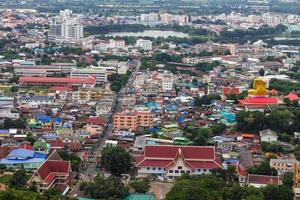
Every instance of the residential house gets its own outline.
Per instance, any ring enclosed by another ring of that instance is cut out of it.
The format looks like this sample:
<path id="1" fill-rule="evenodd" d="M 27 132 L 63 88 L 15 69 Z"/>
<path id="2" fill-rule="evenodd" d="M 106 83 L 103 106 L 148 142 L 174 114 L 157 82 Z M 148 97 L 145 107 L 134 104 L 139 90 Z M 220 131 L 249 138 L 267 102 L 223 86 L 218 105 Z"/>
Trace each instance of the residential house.
<path id="1" fill-rule="evenodd" d="M 270 167 L 274 168 L 280 172 L 281 172 L 281 174 L 285 173 L 286 172 L 293 172 L 294 170 L 294 166 L 296 162 L 296 160 L 292 159 L 270 159 Z"/>
<path id="2" fill-rule="evenodd" d="M 264 129 L 266 130 L 263 130 L 259 132 L 261 140 L 261 142 L 266 142 L 270 143 L 272 142 L 276 142 L 278 137 L 276 132 L 272 130 L 268 129 Z"/>
<path id="3" fill-rule="evenodd" d="M 35 142 L 33 146 L 33 148 L 36 152 L 40 152 L 46 154 L 48 154 L 50 149 L 50 145 L 45 142 Z"/>

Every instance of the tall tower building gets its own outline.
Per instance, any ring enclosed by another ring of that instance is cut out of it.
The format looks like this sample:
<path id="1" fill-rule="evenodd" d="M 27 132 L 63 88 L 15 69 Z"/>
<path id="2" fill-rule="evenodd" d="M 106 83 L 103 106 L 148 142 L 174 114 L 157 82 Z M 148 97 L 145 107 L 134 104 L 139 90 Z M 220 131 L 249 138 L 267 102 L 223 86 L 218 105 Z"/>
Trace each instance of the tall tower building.
<path id="1" fill-rule="evenodd" d="M 83 27 L 80 23 L 78 19 L 73 13 L 71 10 L 63 10 L 65 11 L 60 11 L 60 12 L 59 16 L 56 16 L 51 19 L 50 24 L 50 29 L 48 35 L 48 41 L 53 42 L 61 44 L 65 44 L 76 43 L 80 41 L 83 37 Z"/>

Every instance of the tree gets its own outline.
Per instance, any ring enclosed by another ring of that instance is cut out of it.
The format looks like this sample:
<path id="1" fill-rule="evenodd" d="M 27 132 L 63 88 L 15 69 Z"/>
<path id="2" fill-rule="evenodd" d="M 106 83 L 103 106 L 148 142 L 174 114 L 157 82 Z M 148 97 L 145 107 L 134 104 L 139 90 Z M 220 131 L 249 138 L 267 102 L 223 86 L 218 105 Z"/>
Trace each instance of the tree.
<path id="1" fill-rule="evenodd" d="M 294 194 L 292 190 L 285 186 L 279 186 L 271 185 L 267 185 L 264 189 L 263 187 L 264 200 L 293 200 L 294 198 Z"/>
<path id="2" fill-rule="evenodd" d="M 93 182 L 89 182 L 87 183 L 83 182 L 80 186 L 80 190 L 84 192 L 84 194 L 85 194 L 92 198 L 103 199 L 108 199 L 113 198 L 120 199 L 125 197 L 128 193 L 128 189 L 126 188 L 125 187 L 120 178 L 113 176 L 111 176 L 106 179 L 103 177 L 99 175 L 95 177 Z"/>
<path id="3" fill-rule="evenodd" d="M 70 161 L 71 165 L 73 171 L 77 171 L 78 173 L 80 166 L 81 162 L 81 158 L 79 157 L 74 153 L 69 153 L 66 151 L 58 151 L 59 156 L 64 160 Z"/>
<path id="4" fill-rule="evenodd" d="M 289 188 L 292 188 L 293 184 L 293 173 L 291 172 L 288 172 L 284 173 L 284 174 L 282 178 L 282 181 L 283 185 Z"/>
<path id="5" fill-rule="evenodd" d="M 266 162 L 261 163 L 259 166 L 250 168 L 249 171 L 250 175 L 251 174 L 266 175 L 277 176 L 277 172 L 278 173 L 276 169 L 275 168 L 271 168 L 269 162 L 265 161 Z"/>
<path id="6" fill-rule="evenodd" d="M 16 171 L 13 175 L 9 182 L 9 185 L 12 187 L 17 188 L 21 188 L 25 186 L 27 181 L 26 172 L 24 169 L 19 169 L 21 170 Z"/>
<path id="7" fill-rule="evenodd" d="M 226 130 L 226 125 L 222 123 L 215 123 L 217 124 L 213 124 L 213 126 L 211 128 L 212 132 L 214 135 L 221 134 Z"/>
<path id="8" fill-rule="evenodd" d="M 119 147 L 108 146 L 103 149 L 101 159 L 101 166 L 102 166 L 107 170 L 114 175 L 119 176 L 123 173 L 129 173 L 132 165 L 132 160 L 130 154 L 120 147 Z"/>
<path id="9" fill-rule="evenodd" d="M 261 197 L 260 200 L 261 200 L 263 195 L 260 189 L 255 188 L 241 187 L 237 184 L 229 184 L 225 182 L 222 178 L 211 175 L 191 176 L 186 174 L 177 179 L 172 189 L 168 192 L 166 196 L 166 200 L 200 200 L 209 199 L 216 200 L 214 199 L 239 200 L 246 199 L 254 196 Z"/>
<path id="10" fill-rule="evenodd" d="M 10 88 L 10 92 L 14 92 L 12 93 L 17 92 L 18 92 L 18 87 L 17 86 L 13 86 Z"/>
<path id="11" fill-rule="evenodd" d="M 139 180 L 134 180 L 129 183 L 129 186 L 137 193 L 146 193 L 148 192 L 150 187 L 149 180 L 147 179 L 143 179 Z"/>

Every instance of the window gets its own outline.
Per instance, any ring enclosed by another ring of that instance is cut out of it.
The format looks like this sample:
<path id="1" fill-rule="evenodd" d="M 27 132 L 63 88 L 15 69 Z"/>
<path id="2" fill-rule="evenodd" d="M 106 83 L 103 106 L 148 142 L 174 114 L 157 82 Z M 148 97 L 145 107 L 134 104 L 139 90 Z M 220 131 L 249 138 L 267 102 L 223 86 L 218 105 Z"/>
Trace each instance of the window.
<path id="1" fill-rule="evenodd" d="M 187 169 L 186 173 L 190 174 L 190 171 L 188 170 Z"/>
<path id="2" fill-rule="evenodd" d="M 158 170 L 161 170 L 161 168 L 158 168 Z"/>
<path id="3" fill-rule="evenodd" d="M 173 170 L 169 170 L 169 173 L 173 173 Z"/>
<path id="4" fill-rule="evenodd" d="M 204 172 L 206 172 L 206 169 L 203 169 Z"/>
<path id="5" fill-rule="evenodd" d="M 179 170 L 175 170 L 175 173 L 179 173 Z"/>
<path id="6" fill-rule="evenodd" d="M 178 169 L 182 169 L 182 166 L 178 166 Z"/>
<path id="7" fill-rule="evenodd" d="M 150 167 L 147 167 L 147 170 L 150 170 Z"/>
<path id="8" fill-rule="evenodd" d="M 154 167 L 151 169 L 156 170 L 156 168 Z"/>
<path id="9" fill-rule="evenodd" d="M 179 171 L 182 173 L 185 173 L 185 171 L 183 170 Z"/>

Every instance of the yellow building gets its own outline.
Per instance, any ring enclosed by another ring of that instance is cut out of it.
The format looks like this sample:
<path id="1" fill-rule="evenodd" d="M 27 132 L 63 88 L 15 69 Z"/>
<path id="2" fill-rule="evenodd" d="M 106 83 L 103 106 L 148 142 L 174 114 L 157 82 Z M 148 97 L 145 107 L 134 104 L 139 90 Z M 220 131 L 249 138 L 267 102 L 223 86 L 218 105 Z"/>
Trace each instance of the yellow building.
<path id="1" fill-rule="evenodd" d="M 101 99 L 106 96 L 106 97 L 111 96 L 112 96 L 113 92 L 109 90 L 102 88 L 85 88 L 81 87 L 83 88 L 78 88 L 78 92 L 74 93 L 73 95 L 73 99 L 75 99 L 79 101 L 80 102 L 87 102 L 85 103 L 91 102 L 95 102 Z"/>
<path id="2" fill-rule="evenodd" d="M 298 162 L 296 162 L 294 168 L 293 178 L 294 184 L 294 188 L 293 186 L 294 190 L 295 196 L 296 199 L 300 199 L 300 163 Z"/>

